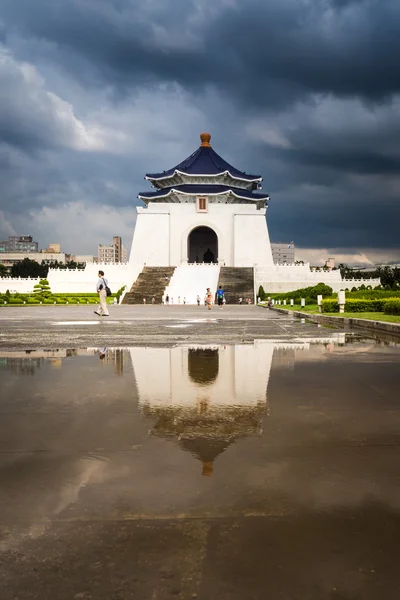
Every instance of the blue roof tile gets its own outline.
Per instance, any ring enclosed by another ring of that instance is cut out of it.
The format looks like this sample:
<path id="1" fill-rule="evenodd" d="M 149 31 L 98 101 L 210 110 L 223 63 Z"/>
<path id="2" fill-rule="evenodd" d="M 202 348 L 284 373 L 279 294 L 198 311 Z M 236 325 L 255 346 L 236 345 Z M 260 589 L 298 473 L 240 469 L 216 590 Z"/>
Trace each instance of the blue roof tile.
<path id="1" fill-rule="evenodd" d="M 151 180 L 161 179 L 173 176 L 175 171 L 180 171 L 189 175 L 214 175 L 228 171 L 233 177 L 249 181 L 261 180 L 261 176 L 248 174 L 237 169 L 224 160 L 221 156 L 217 154 L 209 144 L 210 134 L 202 134 L 202 136 L 209 135 L 207 143 L 203 142 L 200 147 L 186 159 L 174 167 L 166 171 L 159 173 L 146 174 L 146 177 Z"/>
<path id="2" fill-rule="evenodd" d="M 138 194 L 138 198 L 149 199 L 155 199 L 162 198 L 170 194 L 173 190 L 185 194 L 204 195 L 224 193 L 230 191 L 240 198 L 257 201 L 270 199 L 268 193 L 255 193 L 251 191 L 240 188 L 232 187 L 224 185 L 212 185 L 204 184 L 200 185 L 194 184 L 184 184 L 165 188 L 152 192 L 145 192 Z"/>

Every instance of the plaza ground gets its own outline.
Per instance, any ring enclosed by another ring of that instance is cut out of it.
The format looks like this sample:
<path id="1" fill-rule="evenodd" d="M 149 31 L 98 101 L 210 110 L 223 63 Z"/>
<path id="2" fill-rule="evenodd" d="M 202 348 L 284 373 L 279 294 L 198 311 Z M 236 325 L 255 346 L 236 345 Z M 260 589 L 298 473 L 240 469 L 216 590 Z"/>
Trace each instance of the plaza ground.
<path id="1" fill-rule="evenodd" d="M 255 306 L 226 305 L 222 310 L 214 306 L 210 312 L 203 306 L 123 305 L 110 307 L 110 317 L 98 317 L 91 306 L 74 305 L 69 307 L 61 306 L 7 307 L 0 311 L 0 347 L 15 348 L 39 348 L 102 346 L 106 345 L 121 346 L 174 343 L 188 341 L 200 343 L 251 341 L 257 338 L 264 339 L 278 338 L 291 340 L 301 336 L 325 336 L 324 329 L 296 318 Z"/>
<path id="2" fill-rule="evenodd" d="M 398 541 L 400 534 L 400 486 L 399 482 L 400 402 L 398 398 L 399 346 L 364 334 L 324 327 L 288 315 L 252 306 L 227 306 L 222 310 L 188 306 L 118 306 L 110 308 L 110 317 L 99 318 L 86 306 L 9 308 L 0 311 L 0 529 L 0 600 L 189 600 L 262 600 L 266 598 L 294 600 L 398 600 Z M 171 382 L 169 386 L 157 386 L 162 377 Z M 197 351 L 196 344 L 207 346 L 207 352 Z"/>

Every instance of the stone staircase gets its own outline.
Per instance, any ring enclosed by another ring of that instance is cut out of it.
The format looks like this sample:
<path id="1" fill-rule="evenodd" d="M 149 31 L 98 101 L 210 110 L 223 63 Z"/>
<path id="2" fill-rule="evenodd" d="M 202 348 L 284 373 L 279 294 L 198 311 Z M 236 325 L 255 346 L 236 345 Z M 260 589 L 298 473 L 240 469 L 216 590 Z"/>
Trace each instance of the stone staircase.
<path id="1" fill-rule="evenodd" d="M 218 287 L 221 285 L 225 292 L 225 296 L 227 304 L 238 304 L 240 296 L 243 300 L 244 304 L 249 297 L 251 301 L 254 305 L 254 269 L 251 267 L 221 267 L 219 276 Z"/>
<path id="2" fill-rule="evenodd" d="M 156 304 L 161 304 L 165 288 L 169 285 L 170 281 L 176 267 L 151 267 L 145 266 L 135 282 L 133 284 L 129 292 L 126 293 L 122 303 L 125 304 L 143 304 L 143 298 L 146 298 L 146 303 L 151 304 L 154 296 Z"/>

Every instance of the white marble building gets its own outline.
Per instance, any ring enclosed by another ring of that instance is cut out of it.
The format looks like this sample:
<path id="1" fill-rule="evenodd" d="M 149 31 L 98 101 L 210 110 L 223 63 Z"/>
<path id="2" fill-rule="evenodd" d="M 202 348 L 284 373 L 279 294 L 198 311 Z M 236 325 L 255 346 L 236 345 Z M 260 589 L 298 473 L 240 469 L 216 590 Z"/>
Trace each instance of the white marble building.
<path id="1" fill-rule="evenodd" d="M 200 147 L 177 166 L 160 173 L 147 174 L 146 179 L 153 185 L 153 191 L 140 193 L 138 197 L 146 206 L 137 208 L 137 217 L 128 264 L 87 265 L 84 271 L 50 270 L 48 277 L 51 289 L 55 292 L 85 292 L 93 290 L 97 269 L 103 268 L 114 291 L 125 285 L 129 291 L 144 267 L 175 267 L 170 284 L 166 284 L 164 294 L 185 297 L 188 303 L 195 303 L 197 294 L 209 287 L 214 294 L 219 281 L 221 267 L 254 269 L 254 298 L 260 285 L 268 292 L 286 292 L 324 282 L 331 286 L 335 292 L 348 287 L 358 287 L 362 284 L 376 286 L 381 282 L 377 279 L 373 280 L 343 281 L 339 271 L 312 271 L 309 265 L 274 265 L 266 217 L 269 195 L 261 191 L 262 176 L 242 172 L 228 163 L 214 151 L 210 144 L 211 134 L 202 133 Z M 31 291 L 36 280 L 0 280 L 0 290 Z"/>

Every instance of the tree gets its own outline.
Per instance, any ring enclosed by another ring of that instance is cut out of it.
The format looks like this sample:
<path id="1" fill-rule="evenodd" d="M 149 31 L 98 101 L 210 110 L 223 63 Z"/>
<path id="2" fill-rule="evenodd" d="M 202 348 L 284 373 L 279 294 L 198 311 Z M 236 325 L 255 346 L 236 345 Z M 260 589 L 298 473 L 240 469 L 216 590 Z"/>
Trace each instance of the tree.
<path id="1" fill-rule="evenodd" d="M 259 288 L 258 292 L 258 296 L 262 302 L 263 301 L 266 299 L 266 294 L 262 285 L 260 285 Z"/>
<path id="2" fill-rule="evenodd" d="M 46 277 L 48 272 L 48 265 L 41 265 L 36 261 L 32 260 L 28 258 L 24 258 L 23 260 L 16 263 L 12 266 L 10 274 L 12 278 L 13 277 L 29 278 Z"/>
<path id="3" fill-rule="evenodd" d="M 34 294 L 38 296 L 47 297 L 51 296 L 52 295 L 49 283 L 47 279 L 41 279 L 38 284 L 37 283 L 34 287 Z"/>
<path id="4" fill-rule="evenodd" d="M 0 263 L 0 277 L 6 277 L 7 275 L 7 269 L 4 265 Z"/>

